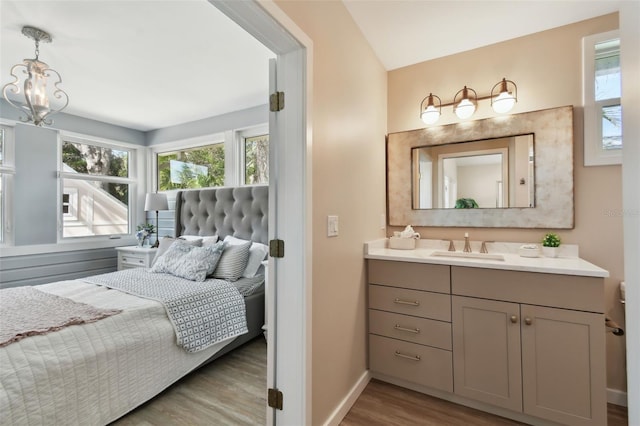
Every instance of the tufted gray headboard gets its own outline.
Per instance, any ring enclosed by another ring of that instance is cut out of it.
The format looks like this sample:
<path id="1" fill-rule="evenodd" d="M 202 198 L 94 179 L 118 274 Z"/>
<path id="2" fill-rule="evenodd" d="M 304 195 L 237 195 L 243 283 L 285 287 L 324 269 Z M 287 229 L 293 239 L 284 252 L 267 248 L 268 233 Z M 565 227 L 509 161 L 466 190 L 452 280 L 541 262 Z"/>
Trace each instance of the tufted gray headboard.
<path id="1" fill-rule="evenodd" d="M 244 239 L 268 244 L 268 185 L 258 186 L 226 187 L 208 189 L 181 191 L 177 193 L 175 209 L 175 236 L 186 235 L 217 235 L 222 239 L 228 235 Z"/>

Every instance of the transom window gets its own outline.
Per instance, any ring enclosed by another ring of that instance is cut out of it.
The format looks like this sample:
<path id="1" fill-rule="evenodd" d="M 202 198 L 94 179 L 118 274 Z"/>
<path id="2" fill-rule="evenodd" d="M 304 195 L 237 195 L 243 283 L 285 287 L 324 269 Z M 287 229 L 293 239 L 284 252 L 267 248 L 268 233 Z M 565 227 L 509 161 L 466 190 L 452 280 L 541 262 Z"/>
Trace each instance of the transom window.
<path id="1" fill-rule="evenodd" d="M 130 210 L 133 184 L 136 180 L 130 177 L 135 175 L 131 170 L 133 151 L 124 147 L 103 142 L 86 141 L 76 138 L 64 138 L 61 151 L 62 165 L 60 174 L 61 180 L 60 214 L 62 225 L 62 238 L 121 235 L 130 234 Z"/>

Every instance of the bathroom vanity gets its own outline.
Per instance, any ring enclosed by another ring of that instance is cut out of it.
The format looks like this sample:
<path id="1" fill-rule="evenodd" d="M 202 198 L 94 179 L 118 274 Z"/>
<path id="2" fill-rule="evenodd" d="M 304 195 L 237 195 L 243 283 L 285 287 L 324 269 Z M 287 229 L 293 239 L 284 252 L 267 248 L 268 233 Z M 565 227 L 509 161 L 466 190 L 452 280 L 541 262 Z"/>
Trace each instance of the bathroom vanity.
<path id="1" fill-rule="evenodd" d="M 577 257 L 543 258 L 522 258 L 516 253 L 503 253 L 484 256 L 476 252 L 467 256 L 458 252 L 448 255 L 436 246 L 423 242 L 416 250 L 394 250 L 386 248 L 386 239 L 365 244 L 365 256 L 367 260 L 369 303 L 369 366 L 373 377 L 438 397 L 531 424 L 603 425 L 607 423 L 604 293 L 604 280 L 608 272 Z"/>

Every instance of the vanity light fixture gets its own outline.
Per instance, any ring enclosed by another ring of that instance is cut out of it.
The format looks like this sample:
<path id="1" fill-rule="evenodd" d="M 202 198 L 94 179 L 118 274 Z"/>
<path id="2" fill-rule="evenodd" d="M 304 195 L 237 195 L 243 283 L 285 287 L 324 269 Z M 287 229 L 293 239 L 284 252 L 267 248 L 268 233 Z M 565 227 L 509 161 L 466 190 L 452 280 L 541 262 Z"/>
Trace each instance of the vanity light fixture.
<path id="1" fill-rule="evenodd" d="M 21 116 L 20 120 L 24 122 L 32 122 L 35 126 L 50 125 L 54 122 L 48 117 L 63 110 L 68 105 L 69 97 L 59 86 L 62 81 L 60 74 L 45 63 L 39 60 L 39 48 L 40 42 L 52 42 L 52 36 L 47 32 L 31 26 L 24 26 L 21 33 L 35 41 L 35 59 L 24 59 L 23 63 L 14 65 L 10 71 L 10 75 L 15 79 L 3 87 L 3 96 L 10 105 L 24 113 L 26 117 Z M 24 99 L 19 98 L 22 86 L 24 94 Z M 22 83 L 18 73 L 25 76 Z M 48 80 L 52 89 L 47 89 Z M 50 104 L 55 102 L 55 108 Z"/>
<path id="2" fill-rule="evenodd" d="M 430 125 L 436 123 L 440 117 L 442 106 L 452 106 L 457 117 L 461 119 L 466 119 L 472 116 L 475 112 L 479 100 L 490 99 L 493 110 L 497 113 L 506 113 L 510 111 L 517 101 L 517 85 L 512 81 L 504 78 L 492 87 L 490 95 L 478 97 L 476 91 L 465 86 L 455 94 L 453 102 L 442 104 L 439 97 L 431 93 L 422 100 L 420 107 L 420 117 L 425 124 Z"/>

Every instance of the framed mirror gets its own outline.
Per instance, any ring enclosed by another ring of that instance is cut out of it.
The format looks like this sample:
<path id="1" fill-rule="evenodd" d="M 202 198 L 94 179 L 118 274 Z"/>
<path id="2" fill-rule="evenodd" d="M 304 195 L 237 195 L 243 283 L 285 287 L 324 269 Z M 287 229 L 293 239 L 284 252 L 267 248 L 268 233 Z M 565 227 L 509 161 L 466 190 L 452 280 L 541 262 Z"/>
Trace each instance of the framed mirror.
<path id="1" fill-rule="evenodd" d="M 389 134 L 387 138 L 387 196 L 389 224 L 393 226 L 407 226 L 494 227 L 572 229 L 574 222 L 573 181 L 573 106 L 557 108 Z"/>
<path id="2" fill-rule="evenodd" d="M 535 207 L 534 162 L 534 134 L 528 134 L 453 144 L 448 144 L 418 147 L 412 149 L 412 201 L 413 209 L 452 208 L 486 208 Z"/>

